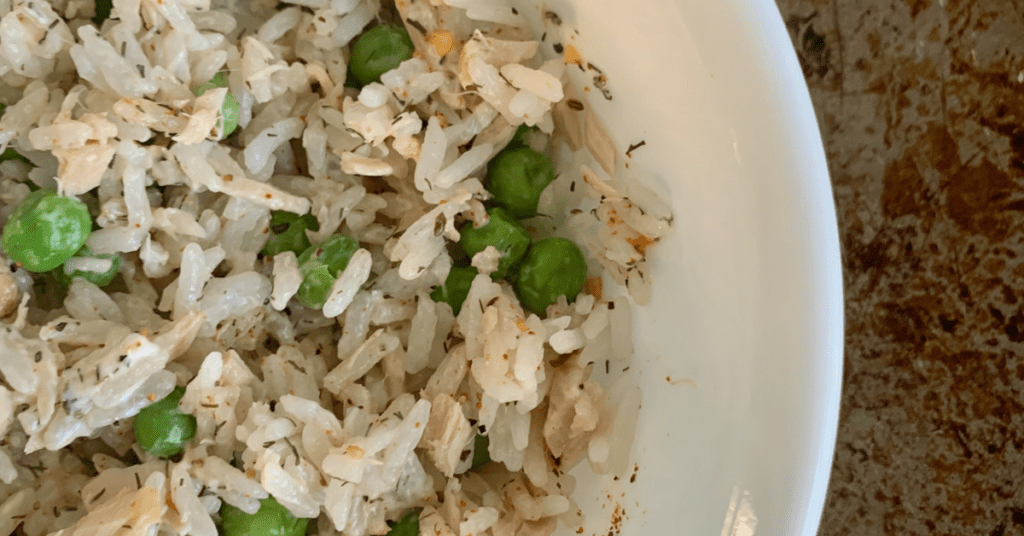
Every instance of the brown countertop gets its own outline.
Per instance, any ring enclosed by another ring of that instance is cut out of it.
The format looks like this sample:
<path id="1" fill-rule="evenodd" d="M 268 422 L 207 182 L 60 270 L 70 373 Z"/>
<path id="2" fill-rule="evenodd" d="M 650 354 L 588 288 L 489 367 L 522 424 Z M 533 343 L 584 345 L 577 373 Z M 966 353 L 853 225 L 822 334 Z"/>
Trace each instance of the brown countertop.
<path id="1" fill-rule="evenodd" d="M 796 43 L 819 119 L 834 186 L 843 251 L 847 317 L 844 392 L 831 484 L 820 531 L 821 536 L 978 534 L 988 536 L 1024 534 L 1024 146 L 1024 0 L 776 0 Z"/>

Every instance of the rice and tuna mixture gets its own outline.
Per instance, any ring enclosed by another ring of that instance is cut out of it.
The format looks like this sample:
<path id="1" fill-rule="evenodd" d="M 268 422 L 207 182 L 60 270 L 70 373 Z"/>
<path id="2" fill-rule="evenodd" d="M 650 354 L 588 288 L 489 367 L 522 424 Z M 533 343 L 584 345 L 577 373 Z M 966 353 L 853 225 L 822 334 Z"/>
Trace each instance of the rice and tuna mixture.
<path id="1" fill-rule="evenodd" d="M 670 210 L 653 193 L 626 177 L 616 148 L 582 93 L 568 86 L 569 71 L 592 69 L 564 47 L 573 31 L 551 12 L 532 31 L 524 15 L 502 0 L 232 0 L 113 0 L 109 14 L 93 0 L 0 0 L 0 175 L 0 220 L 7 234 L 40 232 L 50 220 L 14 229 L 15 208 L 38 191 L 87 208 L 91 225 L 83 248 L 51 270 L 31 270 L 11 246 L 0 272 L 0 534 L 87 536 L 240 534 L 225 525 L 277 506 L 280 518 L 303 520 L 297 534 L 548 535 L 561 525 L 575 532 L 583 523 L 572 468 L 584 462 L 596 473 L 625 472 L 641 397 L 629 365 L 633 352 L 630 308 L 651 295 L 645 252 L 669 230 Z M 459 245 L 461 230 L 489 225 L 489 162 L 514 143 L 549 156 L 556 174 L 522 222 L 532 244 L 551 237 L 571 238 L 585 256 L 585 290 L 538 311 L 521 306 L 514 267 L 496 278 L 505 252 L 490 245 L 470 256 Z M 361 36 L 379 26 L 403 30 L 414 52 L 373 81 L 354 81 L 353 48 Z M 173 455 L 139 444 L 139 415 L 174 392 L 195 433 Z M 340 234 L 352 245 L 343 268 L 319 271 L 322 305 L 302 299 L 310 264 Z M 455 304 L 443 291 L 452 269 L 471 271 L 464 300 Z M 294 241 L 299 248 L 269 248 L 275 237 Z"/>

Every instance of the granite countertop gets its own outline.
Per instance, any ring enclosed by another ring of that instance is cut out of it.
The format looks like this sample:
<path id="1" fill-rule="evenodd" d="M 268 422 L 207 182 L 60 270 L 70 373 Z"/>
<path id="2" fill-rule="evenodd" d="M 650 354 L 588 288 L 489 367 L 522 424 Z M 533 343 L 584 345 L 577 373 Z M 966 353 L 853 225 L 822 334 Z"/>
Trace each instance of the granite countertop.
<path id="1" fill-rule="evenodd" d="M 817 113 L 832 176 L 844 257 L 847 327 L 843 401 L 831 483 L 820 531 L 820 536 L 977 534 L 988 536 L 1024 534 L 1024 202 L 1024 0 L 776 0 L 797 47 Z"/>

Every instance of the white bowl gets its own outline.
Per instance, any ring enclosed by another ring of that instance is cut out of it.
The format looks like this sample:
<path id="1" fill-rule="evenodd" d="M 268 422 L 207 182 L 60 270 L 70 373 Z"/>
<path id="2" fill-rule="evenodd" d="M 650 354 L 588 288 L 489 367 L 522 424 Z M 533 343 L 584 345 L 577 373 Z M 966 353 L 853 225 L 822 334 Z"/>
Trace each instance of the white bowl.
<path id="1" fill-rule="evenodd" d="M 595 476 L 582 480 L 575 496 L 588 516 L 585 534 L 659 535 L 815 535 L 823 505 L 835 442 L 842 373 L 843 317 L 840 253 L 834 206 L 821 140 L 804 79 L 777 8 L 772 0 L 553 0 L 546 5 L 579 33 L 571 43 L 607 74 L 614 100 L 607 101 L 592 93 L 587 98 L 605 120 L 619 148 L 646 140 L 629 161 L 631 170 L 672 202 L 675 217 L 672 235 L 652 251 L 655 297 L 650 305 L 636 310 L 635 330 L 643 400 L 633 457 L 639 468 L 634 482 Z M 614 521 L 616 505 L 625 511 L 620 522 Z M 540 7 L 524 0 L 519 8 Z"/>

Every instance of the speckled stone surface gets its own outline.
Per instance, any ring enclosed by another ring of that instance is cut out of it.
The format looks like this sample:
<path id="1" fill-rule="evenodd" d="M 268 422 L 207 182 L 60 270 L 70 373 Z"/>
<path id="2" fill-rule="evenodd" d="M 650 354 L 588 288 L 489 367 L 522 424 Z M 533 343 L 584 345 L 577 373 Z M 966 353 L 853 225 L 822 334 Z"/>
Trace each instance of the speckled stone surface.
<path id="1" fill-rule="evenodd" d="M 833 474 L 820 532 L 820 536 L 901 535 L 1024 535 L 1024 0 L 777 0 L 801 59 L 821 126 L 837 203 L 845 273 L 847 328 L 844 393 Z"/>

